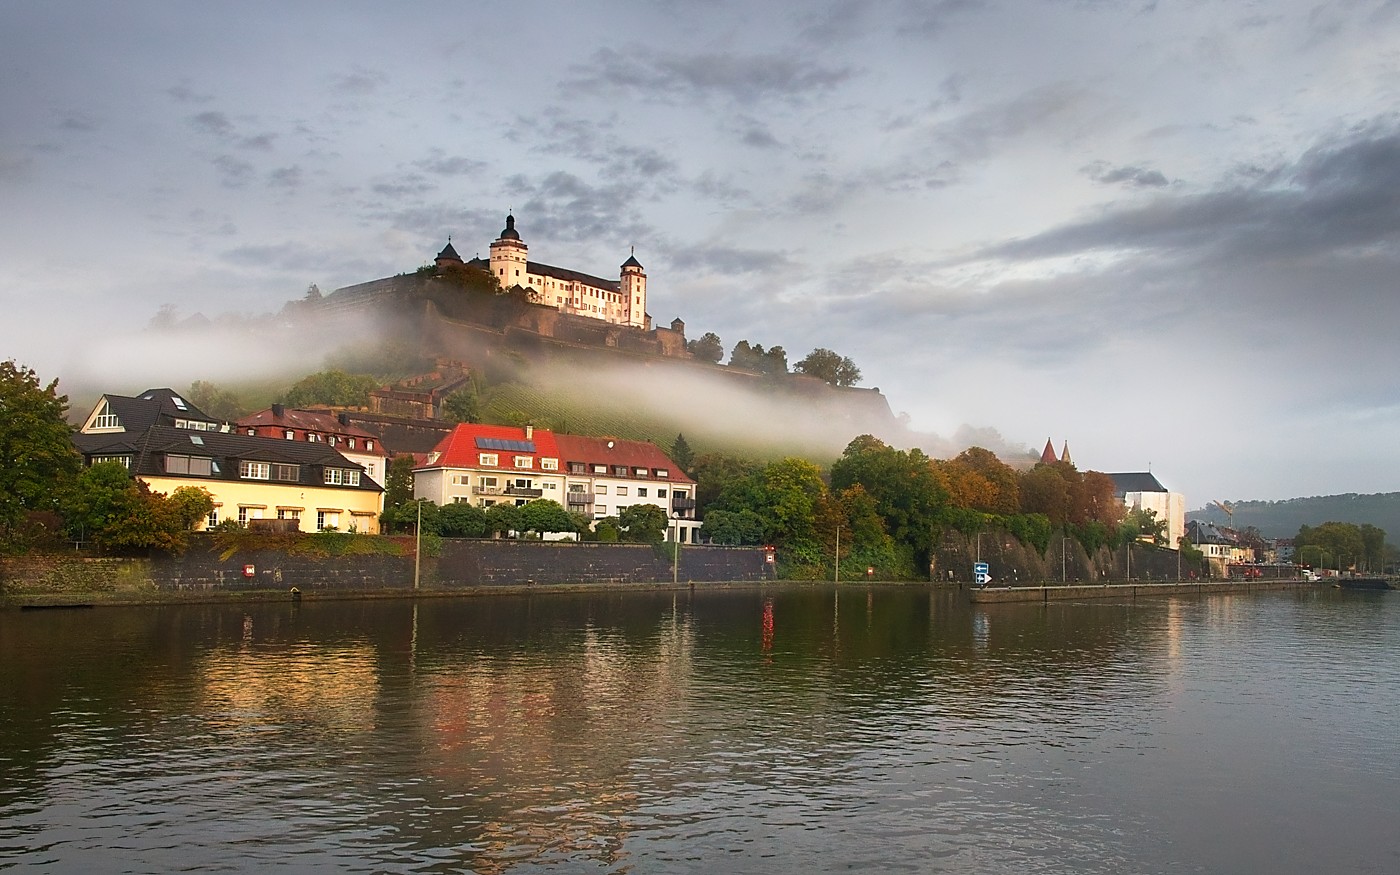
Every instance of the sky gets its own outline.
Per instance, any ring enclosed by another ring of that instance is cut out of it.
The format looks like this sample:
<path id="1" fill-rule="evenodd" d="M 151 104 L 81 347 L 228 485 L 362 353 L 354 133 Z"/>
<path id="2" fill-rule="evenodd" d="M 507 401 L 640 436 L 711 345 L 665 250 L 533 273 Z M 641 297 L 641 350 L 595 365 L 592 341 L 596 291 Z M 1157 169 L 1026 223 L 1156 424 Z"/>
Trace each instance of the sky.
<path id="1" fill-rule="evenodd" d="M 1014 446 L 1068 445 L 1080 469 L 1151 472 L 1195 508 L 1209 501 L 1400 491 L 1400 9 L 1397 0 L 1226 2 L 916 2 L 912 0 L 432 3 L 6 2 L 0 7 L 0 354 L 64 382 L 98 381 L 120 392 L 256 372 L 279 353 L 248 338 L 169 350 L 139 334 L 161 307 L 225 318 L 275 311 L 288 299 L 418 268 L 450 239 L 464 257 L 485 253 L 511 210 L 533 260 L 612 278 L 632 251 L 648 272 L 648 309 L 658 325 L 682 317 L 689 336 L 784 346 L 792 363 L 819 346 L 850 357 L 914 428 L 944 435 L 991 428 Z"/>

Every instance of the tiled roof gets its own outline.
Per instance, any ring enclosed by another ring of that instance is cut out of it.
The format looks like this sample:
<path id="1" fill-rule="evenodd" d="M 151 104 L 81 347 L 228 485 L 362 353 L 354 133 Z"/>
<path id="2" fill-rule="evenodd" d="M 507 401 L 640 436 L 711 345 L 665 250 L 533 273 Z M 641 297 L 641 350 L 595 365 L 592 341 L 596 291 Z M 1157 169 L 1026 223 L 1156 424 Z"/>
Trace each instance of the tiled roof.
<path id="1" fill-rule="evenodd" d="M 105 400 L 126 430 L 139 430 L 155 425 L 172 425 L 176 419 L 192 420 L 218 423 L 216 419 L 210 417 L 169 388 L 148 389 L 136 397 L 106 394 L 98 401 L 98 407 Z"/>
<path id="2" fill-rule="evenodd" d="M 1149 472 L 1130 472 L 1128 473 L 1112 473 L 1108 474 L 1115 484 L 1115 491 L 1117 495 L 1135 492 L 1158 492 L 1165 493 L 1170 491 L 1158 481 L 1156 477 Z"/>
<path id="3" fill-rule="evenodd" d="M 661 469 L 668 471 L 667 480 L 674 483 L 690 483 L 694 482 L 662 450 L 650 442 L 560 434 L 555 436 L 563 463 L 605 464 L 612 466 L 625 466 L 630 470 L 634 468 Z"/>
<path id="4" fill-rule="evenodd" d="M 321 433 L 374 439 L 376 436 L 355 425 L 342 423 L 337 415 L 326 411 L 317 411 L 301 409 L 283 409 L 279 416 L 272 407 L 241 418 L 236 422 L 237 427 L 244 429 L 251 427 L 266 427 L 270 426 L 299 429 Z"/>
<path id="5" fill-rule="evenodd" d="M 434 449 L 437 458 L 429 467 L 456 468 L 480 468 L 479 457 L 480 452 L 497 453 L 502 469 L 514 469 L 513 457 L 527 455 L 537 458 L 560 458 L 553 432 L 535 428 L 528 437 L 526 428 L 518 427 L 462 423 L 456 426 L 448 436 L 442 439 Z M 517 442 L 533 444 L 533 453 L 521 449 L 500 449 L 479 445 L 478 439 L 490 442 Z"/>
<path id="6" fill-rule="evenodd" d="M 320 470 L 329 467 L 364 471 L 363 466 L 350 461 L 326 444 L 238 434 L 233 432 L 195 431 L 164 426 L 153 426 L 142 430 L 111 433 L 76 434 L 73 443 L 84 456 L 131 455 L 132 459 L 131 472 L 146 476 L 161 476 L 165 474 L 163 458 L 167 454 L 209 457 L 220 463 L 220 471 L 206 479 L 239 481 L 238 463 L 244 461 L 295 464 L 301 467 L 299 482 L 305 485 L 323 485 Z M 368 477 L 362 477 L 360 487 L 343 487 L 381 491 L 381 487 Z"/>
<path id="7" fill-rule="evenodd" d="M 578 282 L 609 291 L 620 292 L 620 280 L 610 280 L 594 276 L 581 272 L 540 263 L 528 260 L 526 269 L 528 274 L 551 277 L 566 282 Z M 475 258 L 465 263 L 470 267 L 474 267 L 489 271 L 490 264 L 487 259 Z"/>

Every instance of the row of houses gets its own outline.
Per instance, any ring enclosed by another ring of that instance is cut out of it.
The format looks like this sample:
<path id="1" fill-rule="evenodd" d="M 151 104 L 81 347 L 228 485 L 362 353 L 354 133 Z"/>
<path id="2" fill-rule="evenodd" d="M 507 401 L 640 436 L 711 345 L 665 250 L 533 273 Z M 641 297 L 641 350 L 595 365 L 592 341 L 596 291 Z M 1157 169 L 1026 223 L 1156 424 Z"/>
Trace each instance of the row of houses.
<path id="1" fill-rule="evenodd" d="M 255 520 L 278 519 L 302 531 L 335 530 L 377 533 L 389 460 L 403 454 L 413 459 L 414 496 L 441 505 L 466 502 L 481 507 L 547 498 L 597 521 L 637 504 L 651 504 L 663 510 L 669 519 L 668 538 L 694 543 L 698 533 L 694 482 L 654 443 L 563 434 L 536 428 L 398 420 L 391 417 L 272 407 L 229 423 L 216 420 L 167 387 L 131 396 L 103 395 L 81 425 L 73 441 L 88 465 L 116 461 L 157 491 L 169 492 L 182 486 L 199 486 L 211 492 L 216 507 L 199 528 L 208 528 L 233 518 L 246 525 Z"/>

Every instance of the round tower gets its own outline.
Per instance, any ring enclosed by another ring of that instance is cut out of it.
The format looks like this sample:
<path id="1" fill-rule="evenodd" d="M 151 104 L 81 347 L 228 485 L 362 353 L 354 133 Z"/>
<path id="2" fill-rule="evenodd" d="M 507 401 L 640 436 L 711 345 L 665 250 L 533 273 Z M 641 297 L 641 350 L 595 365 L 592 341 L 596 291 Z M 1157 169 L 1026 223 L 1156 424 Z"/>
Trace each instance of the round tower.
<path id="1" fill-rule="evenodd" d="M 447 244 L 437 255 L 435 261 L 435 266 L 439 268 L 455 265 L 459 266 L 463 264 L 463 261 L 452 245 L 450 235 L 449 235 Z"/>
<path id="2" fill-rule="evenodd" d="M 527 284 L 528 246 L 524 244 L 515 228 L 515 221 L 513 215 L 507 214 L 505 227 L 497 239 L 490 244 L 489 262 L 491 271 L 496 277 L 503 289 L 508 289 L 513 286 Z"/>
<path id="3" fill-rule="evenodd" d="M 634 251 L 621 266 L 620 290 L 625 302 L 626 324 L 639 327 L 643 326 L 646 309 L 646 277 L 641 264 L 636 260 Z"/>

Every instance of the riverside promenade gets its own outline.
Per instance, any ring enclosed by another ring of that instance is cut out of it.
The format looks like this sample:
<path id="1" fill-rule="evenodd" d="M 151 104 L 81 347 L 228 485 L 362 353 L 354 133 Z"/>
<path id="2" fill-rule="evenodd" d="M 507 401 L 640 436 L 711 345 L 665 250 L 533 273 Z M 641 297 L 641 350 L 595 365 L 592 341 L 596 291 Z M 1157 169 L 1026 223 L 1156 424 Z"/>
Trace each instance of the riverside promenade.
<path id="1" fill-rule="evenodd" d="M 969 590 L 970 601 L 975 604 L 1075 600 L 1113 598 L 1131 598 L 1179 595 L 1235 593 L 1269 590 L 1315 588 L 1325 583 L 1291 579 L 1287 580 L 1195 581 L 1154 583 L 1088 584 L 974 588 Z"/>

